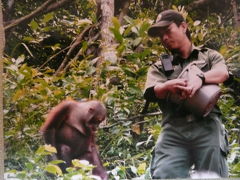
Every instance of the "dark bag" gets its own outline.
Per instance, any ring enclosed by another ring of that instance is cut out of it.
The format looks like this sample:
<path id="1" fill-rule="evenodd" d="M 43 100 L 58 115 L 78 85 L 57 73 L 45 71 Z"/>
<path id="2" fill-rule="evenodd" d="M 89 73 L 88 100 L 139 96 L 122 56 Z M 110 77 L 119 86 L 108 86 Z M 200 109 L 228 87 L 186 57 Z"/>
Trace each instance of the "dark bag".
<path id="1" fill-rule="evenodd" d="M 217 102 L 221 94 L 221 90 L 219 86 L 216 84 L 204 84 L 194 95 L 192 98 L 190 98 L 182 100 L 178 95 L 174 94 L 173 93 L 170 97 L 171 101 L 172 101 L 179 104 L 182 103 L 186 110 L 187 110 L 198 116 L 202 116 L 204 117 L 208 115 L 211 111 Z M 201 61 L 195 61 L 186 66 L 178 77 L 179 78 L 184 79 L 188 79 L 186 80 L 191 81 L 191 77 L 196 76 L 196 74 L 202 73 L 202 72 L 197 66 L 198 63 L 204 63 Z"/>

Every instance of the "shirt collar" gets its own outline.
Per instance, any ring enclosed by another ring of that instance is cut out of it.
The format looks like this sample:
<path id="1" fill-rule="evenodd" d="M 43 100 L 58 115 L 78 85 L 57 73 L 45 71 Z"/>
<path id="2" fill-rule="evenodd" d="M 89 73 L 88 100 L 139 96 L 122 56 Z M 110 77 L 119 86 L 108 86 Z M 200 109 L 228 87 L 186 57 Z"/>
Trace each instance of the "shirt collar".
<path id="1" fill-rule="evenodd" d="M 177 65 L 184 61 L 185 60 L 189 60 L 193 57 L 197 58 L 199 51 L 201 51 L 201 47 L 199 46 L 195 46 L 193 43 L 191 46 L 191 52 L 188 58 L 186 59 L 184 59 L 177 54 L 173 54 L 173 59 L 172 63 L 173 65 Z"/>

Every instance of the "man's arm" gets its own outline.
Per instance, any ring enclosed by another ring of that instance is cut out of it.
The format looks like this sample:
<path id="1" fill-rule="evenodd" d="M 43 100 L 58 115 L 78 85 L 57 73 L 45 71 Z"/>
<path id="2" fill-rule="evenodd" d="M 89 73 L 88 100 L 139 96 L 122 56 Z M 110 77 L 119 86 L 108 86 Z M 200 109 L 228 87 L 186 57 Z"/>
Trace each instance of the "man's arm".
<path id="1" fill-rule="evenodd" d="M 214 50 L 210 50 L 210 56 L 209 54 L 210 61 L 212 65 L 211 69 L 203 73 L 203 74 L 205 78 L 205 84 L 218 84 L 223 82 L 228 79 L 229 75 L 227 67 L 224 60 L 223 56 Z M 192 91 L 189 97 L 192 97 L 195 93 L 203 84 L 202 85 L 202 80 L 197 76 L 192 76 L 191 79 L 191 83 L 190 81 L 189 85 L 192 89 Z"/>
<path id="2" fill-rule="evenodd" d="M 185 95 L 190 93 L 190 89 L 191 88 L 187 87 L 187 81 L 183 79 L 178 79 L 168 80 L 164 73 L 160 70 L 161 68 L 161 64 L 159 64 L 160 62 L 157 63 L 157 64 L 150 67 L 148 71 L 144 94 L 145 99 L 149 100 L 150 101 L 155 101 L 158 99 L 163 99 L 167 97 L 168 95 L 168 93 L 178 93 L 179 97 L 185 98 L 183 97 L 187 96 Z"/>
<path id="3" fill-rule="evenodd" d="M 154 87 L 154 91 L 157 98 L 162 99 L 166 98 L 167 97 L 169 93 L 176 94 L 178 94 L 180 98 L 185 98 L 186 95 L 190 93 L 191 93 L 191 88 L 187 87 L 187 80 L 183 79 L 172 79 L 174 80 L 169 80 L 163 83 L 159 83 L 155 86 Z"/>
<path id="4" fill-rule="evenodd" d="M 212 65 L 210 70 L 204 73 L 205 77 L 205 81 L 207 84 L 211 84 L 213 83 L 218 84 L 224 82 L 227 78 L 228 80 L 229 75 L 228 73 L 228 69 L 225 63 L 224 57 L 218 52 L 214 50 L 209 49 L 209 61 L 210 61 Z"/>
<path id="5" fill-rule="evenodd" d="M 221 83 L 228 79 L 229 75 L 226 67 L 220 64 L 219 65 L 215 65 L 214 69 L 211 69 L 211 70 L 204 73 L 205 79 L 205 83 L 210 84 L 214 83 L 216 84 Z"/>

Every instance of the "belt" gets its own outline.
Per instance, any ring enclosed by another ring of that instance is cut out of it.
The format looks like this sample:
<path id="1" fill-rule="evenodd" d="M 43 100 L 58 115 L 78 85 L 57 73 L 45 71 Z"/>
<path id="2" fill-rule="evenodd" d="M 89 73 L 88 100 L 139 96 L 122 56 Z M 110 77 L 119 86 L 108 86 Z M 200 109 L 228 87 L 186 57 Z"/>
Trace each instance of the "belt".
<path id="1" fill-rule="evenodd" d="M 187 114 L 187 115 L 179 117 L 174 117 L 170 118 L 168 122 L 166 123 L 169 123 L 174 126 L 182 126 L 190 123 L 195 122 L 199 120 L 199 118 L 198 118 L 192 114 Z"/>

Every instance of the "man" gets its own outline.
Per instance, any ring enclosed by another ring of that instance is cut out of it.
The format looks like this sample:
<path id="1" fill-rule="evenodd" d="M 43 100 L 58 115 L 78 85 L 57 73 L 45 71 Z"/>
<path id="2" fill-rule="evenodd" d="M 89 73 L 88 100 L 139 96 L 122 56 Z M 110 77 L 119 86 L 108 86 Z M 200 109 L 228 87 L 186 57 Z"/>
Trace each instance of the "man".
<path id="1" fill-rule="evenodd" d="M 222 177 L 228 177 L 228 169 L 226 159 L 228 147 L 225 130 L 221 120 L 221 113 L 216 105 L 213 109 L 206 117 L 198 116 L 189 111 L 180 104 L 172 102 L 169 96 L 176 93 L 182 99 L 187 99 L 193 97 L 196 92 L 205 84 L 218 84 L 224 82 L 228 77 L 228 72 L 223 57 L 216 51 L 206 48 L 196 47 L 192 44 L 187 24 L 181 14 L 173 10 L 166 10 L 159 14 L 155 24 L 150 27 L 148 34 L 153 37 L 159 37 L 164 47 L 168 49 L 173 55 L 173 62 L 172 60 L 173 72 L 166 72 L 161 61 L 157 62 L 149 68 L 145 87 L 144 96 L 148 101 L 154 101 L 158 103 L 163 113 L 162 127 L 162 131 L 159 137 L 154 150 L 150 168 L 151 175 L 153 179 L 181 178 L 185 178 L 189 177 L 189 171 L 193 168 L 198 171 L 204 171 L 216 173 Z M 202 73 L 191 76 L 191 81 L 177 78 L 184 68 L 193 61 L 205 61 L 198 66 Z"/>

